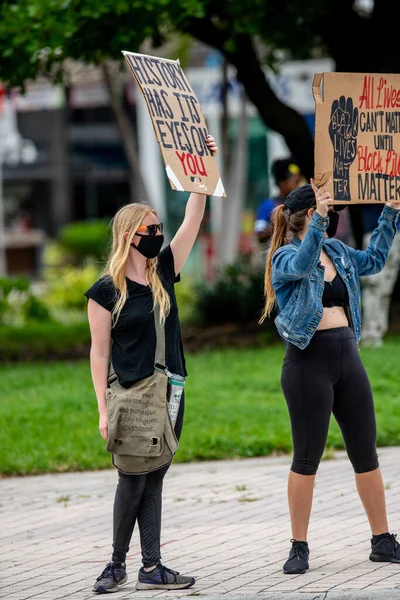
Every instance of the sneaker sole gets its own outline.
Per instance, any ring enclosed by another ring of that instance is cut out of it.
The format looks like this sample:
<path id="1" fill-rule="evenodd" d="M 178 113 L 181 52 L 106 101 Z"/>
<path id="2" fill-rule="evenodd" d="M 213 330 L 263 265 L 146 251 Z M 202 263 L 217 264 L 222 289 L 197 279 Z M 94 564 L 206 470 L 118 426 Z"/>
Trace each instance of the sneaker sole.
<path id="1" fill-rule="evenodd" d="M 157 590 L 155 589 L 166 590 L 187 589 L 191 587 L 195 584 L 195 579 L 192 579 L 192 581 L 188 583 L 176 584 L 151 584 L 143 583 L 138 581 L 135 586 L 136 590 Z"/>
<path id="2" fill-rule="evenodd" d="M 128 580 L 128 579 L 127 575 L 126 578 L 122 580 L 121 581 L 116 587 L 112 589 L 108 589 L 104 588 L 96 589 L 92 588 L 92 591 L 99 594 L 112 593 L 116 592 L 122 587 L 127 584 Z"/>
<path id="3" fill-rule="evenodd" d="M 400 559 L 397 559 L 389 555 L 376 554 L 372 553 L 371 553 L 369 557 L 369 560 L 373 562 L 387 562 L 399 564 L 400 563 Z"/>
<path id="4" fill-rule="evenodd" d="M 307 572 L 308 568 L 308 566 L 306 569 L 300 570 L 283 570 L 283 573 L 286 575 L 291 575 L 304 574 Z"/>

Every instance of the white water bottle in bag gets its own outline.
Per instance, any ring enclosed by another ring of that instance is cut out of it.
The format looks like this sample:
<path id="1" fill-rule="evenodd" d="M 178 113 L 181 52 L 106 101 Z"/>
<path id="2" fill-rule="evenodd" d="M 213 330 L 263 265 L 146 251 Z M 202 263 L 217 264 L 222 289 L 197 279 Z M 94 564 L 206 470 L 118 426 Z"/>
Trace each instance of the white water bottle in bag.
<path id="1" fill-rule="evenodd" d="M 185 383 L 185 378 L 177 374 L 169 374 L 168 397 L 168 410 L 171 421 L 173 426 L 175 426 L 178 414 L 183 392 Z"/>

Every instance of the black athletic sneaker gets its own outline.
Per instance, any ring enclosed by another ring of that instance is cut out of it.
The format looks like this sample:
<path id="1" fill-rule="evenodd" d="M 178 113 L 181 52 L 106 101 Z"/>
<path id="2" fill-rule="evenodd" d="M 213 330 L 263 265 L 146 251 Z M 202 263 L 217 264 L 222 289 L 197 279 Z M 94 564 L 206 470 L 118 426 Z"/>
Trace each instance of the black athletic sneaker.
<path id="1" fill-rule="evenodd" d="M 136 584 L 136 589 L 139 590 L 162 589 L 169 590 L 190 588 L 195 582 L 195 578 L 181 575 L 177 572 L 170 569 L 159 563 L 152 571 L 146 572 L 143 567 L 139 571 L 138 576 L 138 580 Z"/>
<path id="2" fill-rule="evenodd" d="M 372 552 L 371 553 L 369 559 L 374 562 L 385 562 L 400 563 L 400 544 L 396 539 L 398 535 L 386 533 L 378 536 L 373 536 L 371 543 Z"/>
<path id="3" fill-rule="evenodd" d="M 292 539 L 292 547 L 290 551 L 288 559 L 284 565 L 283 570 L 284 574 L 304 574 L 309 568 L 309 550 L 308 543 L 299 541 Z"/>
<path id="4" fill-rule="evenodd" d="M 97 579 L 93 587 L 93 591 L 99 593 L 104 593 L 115 592 L 129 580 L 126 571 L 126 564 L 119 562 L 109 562 L 102 573 Z"/>

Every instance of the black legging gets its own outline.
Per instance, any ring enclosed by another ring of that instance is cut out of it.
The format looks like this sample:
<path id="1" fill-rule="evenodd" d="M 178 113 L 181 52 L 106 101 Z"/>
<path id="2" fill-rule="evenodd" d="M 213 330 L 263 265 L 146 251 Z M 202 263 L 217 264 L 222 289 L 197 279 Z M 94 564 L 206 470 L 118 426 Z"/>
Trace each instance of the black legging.
<path id="1" fill-rule="evenodd" d="M 331 413 L 333 413 L 339 425 L 345 442 L 347 453 L 356 473 L 364 473 L 377 469 L 379 465 L 376 450 L 376 426 L 373 399 L 369 380 L 359 354 L 359 350 L 352 329 L 348 327 L 340 327 L 316 332 L 309 345 L 303 351 L 289 343 L 282 366 L 281 383 L 290 414 L 294 452 L 292 471 L 305 475 L 314 475 L 317 471 L 326 443 Z"/>
<path id="2" fill-rule="evenodd" d="M 124 562 L 128 551 L 135 524 L 137 518 L 140 534 L 143 567 L 150 567 L 159 563 L 161 559 L 160 546 L 162 498 L 163 479 L 169 468 L 169 465 L 149 474 L 137 475 L 127 475 L 120 472 L 114 502 L 113 541 L 113 548 L 112 561 Z M 184 406 L 184 396 L 183 394 L 175 427 L 175 434 L 179 440 L 183 426 Z"/>

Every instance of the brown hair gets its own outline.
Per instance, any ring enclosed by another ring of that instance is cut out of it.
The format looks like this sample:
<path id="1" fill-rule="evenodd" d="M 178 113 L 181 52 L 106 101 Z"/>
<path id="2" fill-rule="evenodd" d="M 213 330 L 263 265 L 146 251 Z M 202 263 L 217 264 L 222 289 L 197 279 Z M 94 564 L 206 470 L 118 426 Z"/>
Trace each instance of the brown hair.
<path id="1" fill-rule="evenodd" d="M 272 284 L 272 262 L 273 256 L 278 249 L 288 243 L 297 234 L 301 232 L 304 228 L 306 218 L 309 208 L 307 208 L 293 214 L 288 213 L 285 206 L 282 204 L 275 208 L 272 214 L 272 228 L 273 232 L 267 255 L 266 264 L 264 285 L 265 305 L 262 315 L 259 321 L 260 325 L 270 316 L 275 305 L 276 299 L 275 293 Z"/>

